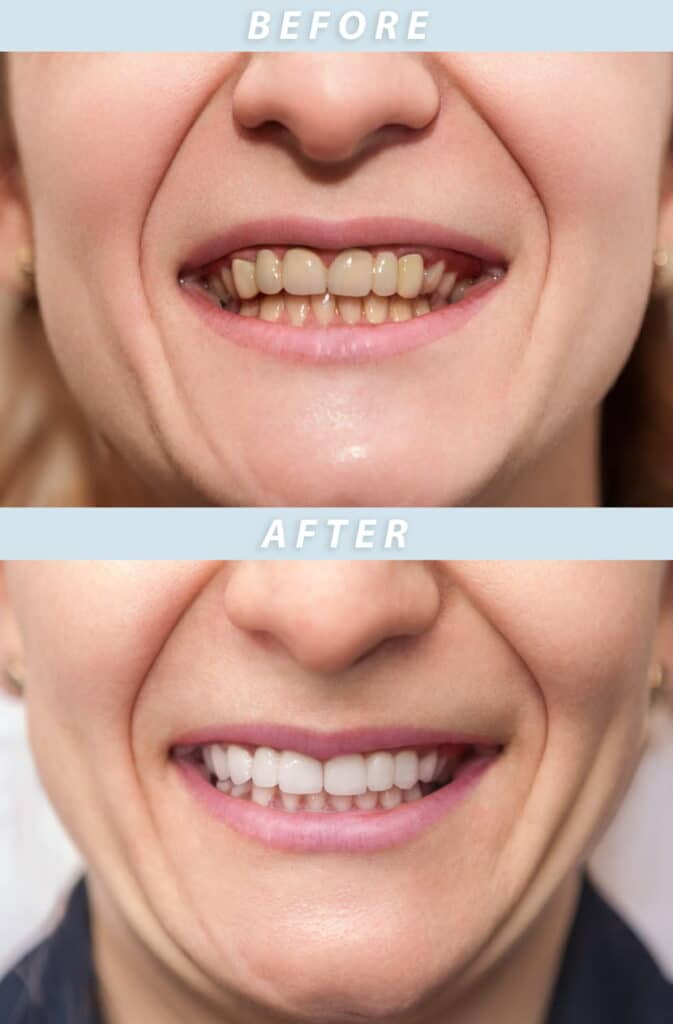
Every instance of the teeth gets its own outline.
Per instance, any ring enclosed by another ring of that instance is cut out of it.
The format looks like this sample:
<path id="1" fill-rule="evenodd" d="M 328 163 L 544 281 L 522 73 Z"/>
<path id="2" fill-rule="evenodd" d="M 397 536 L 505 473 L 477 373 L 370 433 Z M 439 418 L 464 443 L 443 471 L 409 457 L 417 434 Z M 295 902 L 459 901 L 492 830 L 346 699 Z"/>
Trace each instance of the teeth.
<path id="1" fill-rule="evenodd" d="M 246 317 L 258 317 L 260 312 L 260 303 L 257 301 L 246 301 L 241 304 L 239 311 L 239 315 Z"/>
<path id="2" fill-rule="evenodd" d="M 357 754 L 339 756 L 328 760 L 324 767 L 324 790 L 333 795 L 356 795 L 365 793 L 367 786 L 367 770 L 364 756 Z"/>
<path id="3" fill-rule="evenodd" d="M 370 252 L 363 250 L 348 250 L 336 256 L 329 269 L 328 274 L 328 289 L 332 295 L 364 298 L 372 289 L 373 256 Z"/>
<path id="4" fill-rule="evenodd" d="M 419 254 L 401 257 L 398 264 L 398 273 L 397 292 L 400 297 L 408 299 L 416 298 L 420 293 L 423 286 L 424 268 L 424 262 Z"/>
<path id="5" fill-rule="evenodd" d="M 274 787 L 266 787 L 254 785 L 252 791 L 252 801 L 262 806 L 270 806 L 274 797 Z"/>
<path id="6" fill-rule="evenodd" d="M 264 297 L 261 303 L 259 317 L 263 320 L 269 322 L 278 322 L 285 310 L 285 302 L 283 298 L 278 296 L 269 295 Z"/>
<path id="7" fill-rule="evenodd" d="M 281 791 L 280 795 L 283 808 L 289 811 L 295 811 L 299 808 L 300 798 L 298 795 L 287 793 Z"/>
<path id="8" fill-rule="evenodd" d="M 256 787 L 267 787 L 274 788 L 278 783 L 278 777 L 280 756 L 279 752 L 271 748 L 265 747 L 260 747 L 256 749 L 252 762 L 252 778 Z"/>
<path id="9" fill-rule="evenodd" d="M 433 778 L 437 763 L 438 755 L 435 749 L 422 756 L 419 760 L 418 776 L 420 781 L 426 783 L 430 782 Z"/>
<path id="10" fill-rule="evenodd" d="M 276 295 L 283 290 L 283 277 L 281 260 L 270 250 L 263 250 L 258 253 L 256 264 L 256 279 L 259 290 L 265 294 L 271 296 Z"/>
<path id="11" fill-rule="evenodd" d="M 418 783 L 418 756 L 416 752 L 408 750 L 397 753 L 395 757 L 394 772 L 394 784 L 401 789 L 406 790 L 411 788 Z"/>
<path id="12" fill-rule="evenodd" d="M 278 785 L 285 794 L 316 794 L 321 792 L 323 788 L 323 768 L 321 762 L 296 752 L 286 751 L 281 753 L 278 768 Z"/>
<path id="13" fill-rule="evenodd" d="M 337 301 L 340 317 L 346 324 L 353 325 L 359 323 L 362 315 L 362 304 L 360 298 L 345 297 L 338 297 Z"/>
<path id="14" fill-rule="evenodd" d="M 236 797 L 248 796 L 252 790 L 252 785 L 250 781 L 248 781 L 238 785 L 232 785 L 230 792 L 231 796 Z"/>
<path id="15" fill-rule="evenodd" d="M 258 288 L 254 264 L 246 260 L 238 259 L 234 259 L 232 264 L 233 278 L 236 290 L 240 298 L 244 300 L 248 300 L 254 298 L 258 293 Z"/>
<path id="16" fill-rule="evenodd" d="M 285 291 L 291 295 L 300 296 L 323 295 L 327 289 L 327 272 L 323 263 L 319 256 L 309 250 L 296 248 L 289 250 L 285 255 L 283 262 L 283 279 Z"/>
<path id="17" fill-rule="evenodd" d="M 228 768 L 232 781 L 236 785 L 242 784 L 252 779 L 252 767 L 253 759 L 251 754 L 246 748 L 235 745 L 229 745 L 228 750 Z"/>
<path id="18" fill-rule="evenodd" d="M 445 262 L 441 261 L 424 271 L 424 282 L 422 292 L 425 295 L 430 294 L 436 291 L 440 284 L 444 275 L 445 267 Z"/>
<path id="19" fill-rule="evenodd" d="M 327 806 L 327 796 L 323 790 L 320 793 L 310 794 L 305 797 L 304 804 L 306 809 L 313 812 L 320 812 L 325 810 Z"/>
<path id="20" fill-rule="evenodd" d="M 413 311 L 415 317 L 422 316 L 430 312 L 431 310 L 430 304 L 428 300 L 424 298 L 417 298 L 413 303 Z"/>
<path id="21" fill-rule="evenodd" d="M 308 316 L 311 309 L 311 304 L 309 299 L 304 296 L 297 296 L 287 295 L 285 301 L 285 305 L 292 325 L 296 327 L 303 326 Z"/>
<path id="22" fill-rule="evenodd" d="M 361 810 L 372 810 L 377 806 L 378 800 L 378 796 L 376 792 L 367 791 L 366 793 L 357 795 L 354 798 L 354 802 L 357 808 Z"/>
<path id="23" fill-rule="evenodd" d="M 437 294 L 443 299 L 448 300 L 457 280 L 457 275 L 454 271 L 443 275 L 440 283 L 437 288 Z"/>
<path id="24" fill-rule="evenodd" d="M 422 793 L 419 785 L 415 784 L 414 786 L 404 792 L 403 796 L 404 802 L 411 802 L 418 799 L 422 798 Z"/>
<path id="25" fill-rule="evenodd" d="M 376 296 L 383 297 L 389 297 L 395 294 L 397 288 L 398 270 L 398 263 L 397 258 L 393 253 L 385 252 L 378 254 L 373 267 L 372 278 L 372 290 Z"/>
<path id="26" fill-rule="evenodd" d="M 381 807 L 385 809 L 391 809 L 399 805 L 402 799 L 402 793 L 396 786 L 381 793 L 379 799 Z"/>
<path id="27" fill-rule="evenodd" d="M 386 321 L 388 317 L 388 300 L 375 294 L 367 297 L 364 302 L 364 313 L 369 323 L 376 324 L 380 324 Z"/>
<path id="28" fill-rule="evenodd" d="M 392 754 L 387 752 L 378 752 L 367 756 L 367 785 L 370 790 L 380 792 L 390 789 L 393 785 L 394 779 L 394 758 Z"/>
<path id="29" fill-rule="evenodd" d="M 335 319 L 337 310 L 336 301 L 332 295 L 328 292 L 321 296 L 313 296 L 311 299 L 311 307 L 314 317 L 321 326 L 327 326 Z"/>
<path id="30" fill-rule="evenodd" d="M 331 799 L 331 803 L 334 809 L 339 812 L 344 812 L 351 809 L 353 798 L 349 795 L 333 795 Z"/>
<path id="31" fill-rule="evenodd" d="M 220 275 L 228 296 L 229 298 L 233 299 L 236 295 L 236 290 L 232 270 L 226 266 L 222 268 Z"/>
<path id="32" fill-rule="evenodd" d="M 402 322 L 410 320 L 413 316 L 413 312 L 411 304 L 408 300 L 395 296 L 390 300 L 389 315 L 390 319 L 394 322 Z"/>
<path id="33" fill-rule="evenodd" d="M 210 749 L 211 760 L 208 766 L 213 773 L 218 776 L 218 779 L 222 781 L 229 779 L 230 775 L 229 760 L 227 750 L 218 745 L 213 745 Z"/>

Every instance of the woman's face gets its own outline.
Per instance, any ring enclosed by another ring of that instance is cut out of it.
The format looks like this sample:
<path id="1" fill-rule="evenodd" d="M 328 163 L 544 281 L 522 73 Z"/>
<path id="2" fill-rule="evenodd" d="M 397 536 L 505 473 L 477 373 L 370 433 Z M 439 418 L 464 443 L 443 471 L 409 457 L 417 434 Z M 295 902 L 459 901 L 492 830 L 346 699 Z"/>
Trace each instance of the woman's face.
<path id="1" fill-rule="evenodd" d="M 48 792 L 90 864 L 94 888 L 105 892 L 133 935 L 189 985 L 206 992 L 237 1019 L 253 1005 L 286 1012 L 293 1020 L 368 1017 L 386 1020 L 424 1005 L 444 1012 L 458 990 L 474 981 L 520 937 L 556 889 L 573 873 L 622 792 L 641 748 L 664 571 L 660 563 L 374 563 L 44 563 L 9 563 L 7 581 L 27 664 L 27 708 L 33 748 Z M 253 754 L 276 731 L 294 728 L 299 752 L 336 740 L 351 754 L 378 748 L 366 730 L 388 730 L 383 754 L 424 745 L 415 730 L 434 730 L 432 745 L 460 742 L 469 767 L 439 791 L 385 810 L 322 812 L 261 807 L 247 796 L 221 792 L 198 764 L 203 745 L 241 738 L 243 726 Z M 373 840 L 372 816 L 388 823 Z M 366 819 L 356 839 L 352 821 Z M 253 817 L 230 810 L 245 805 Z"/>
<path id="2" fill-rule="evenodd" d="M 630 352 L 648 299 L 673 98 L 671 54 L 292 54 L 35 54 L 10 57 L 11 104 L 36 247 L 40 306 L 49 337 L 68 380 L 93 421 L 168 498 L 249 505 L 431 505 L 589 499 L 564 476 L 561 491 L 550 492 L 557 457 L 580 437 L 591 465 L 590 419 Z M 326 283 L 339 300 L 320 301 Z M 426 300 L 395 298 L 416 293 L 427 288 Z"/>

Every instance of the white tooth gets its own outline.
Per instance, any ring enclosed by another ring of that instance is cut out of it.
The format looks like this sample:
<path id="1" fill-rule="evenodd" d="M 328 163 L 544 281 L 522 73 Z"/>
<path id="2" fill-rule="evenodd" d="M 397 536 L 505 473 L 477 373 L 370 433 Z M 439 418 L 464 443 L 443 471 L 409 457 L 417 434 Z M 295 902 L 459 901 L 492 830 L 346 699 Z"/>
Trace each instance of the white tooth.
<path id="1" fill-rule="evenodd" d="M 238 259 L 234 259 L 232 263 L 232 268 L 233 278 L 236 290 L 240 298 L 244 300 L 248 300 L 253 298 L 257 295 L 259 290 L 257 284 L 255 270 L 255 264 L 247 260 Z"/>
<path id="2" fill-rule="evenodd" d="M 332 323 L 336 316 L 336 302 L 333 296 L 327 291 L 324 295 L 311 297 L 311 307 L 315 318 L 321 326 L 327 326 Z"/>
<path id="3" fill-rule="evenodd" d="M 280 758 L 279 752 L 271 748 L 265 747 L 258 747 L 255 751 L 252 763 L 252 778 L 255 786 L 262 787 L 275 787 L 278 783 L 278 766 Z"/>
<path id="4" fill-rule="evenodd" d="M 406 790 L 412 788 L 418 781 L 418 756 L 415 750 L 406 750 L 398 752 L 395 756 L 395 764 L 394 781 L 395 785 L 401 789 Z"/>
<path id="5" fill-rule="evenodd" d="M 375 792 L 381 792 L 389 789 L 393 786 L 394 776 L 394 758 L 392 754 L 388 752 L 377 752 L 367 756 L 366 760 L 367 774 L 367 785 L 369 789 Z"/>
<path id="6" fill-rule="evenodd" d="M 230 794 L 232 789 L 233 785 L 230 779 L 225 780 L 216 782 L 216 788 L 222 792 L 226 794 Z"/>
<path id="7" fill-rule="evenodd" d="M 251 793 L 252 785 L 250 781 L 248 781 L 241 784 L 233 785 L 231 791 L 231 795 L 234 797 L 248 796 Z"/>
<path id="8" fill-rule="evenodd" d="M 282 792 L 301 795 L 319 793 L 323 787 L 323 774 L 322 765 L 320 761 L 293 751 L 283 751 L 280 755 L 280 759 L 278 767 L 278 785 Z"/>
<path id="9" fill-rule="evenodd" d="M 441 298 L 448 299 L 455 285 L 458 276 L 456 272 L 445 273 L 440 283 L 436 290 L 438 294 Z"/>
<path id="10" fill-rule="evenodd" d="M 352 805 L 352 796 L 348 795 L 335 795 L 331 797 L 331 804 L 334 810 L 338 812 L 344 812 L 350 810 Z"/>
<path id="11" fill-rule="evenodd" d="M 327 288 L 327 272 L 321 258 L 315 253 L 307 249 L 294 248 L 287 251 L 283 261 L 283 283 L 285 291 L 289 294 L 302 296 L 323 295 Z"/>
<path id="12" fill-rule="evenodd" d="M 362 304 L 360 298 L 343 297 L 339 297 L 337 301 L 339 312 L 342 319 L 346 324 L 353 325 L 360 323 L 362 315 Z"/>
<path id="13" fill-rule="evenodd" d="M 259 318 L 268 322 L 278 322 L 285 310 L 285 303 L 282 296 L 266 296 L 261 300 Z"/>
<path id="14" fill-rule="evenodd" d="M 230 772 L 228 760 L 227 748 L 214 743 L 209 748 L 212 764 L 212 770 L 216 776 L 221 780 L 227 780 L 230 776 Z"/>
<path id="15" fill-rule="evenodd" d="M 305 296 L 293 296 L 287 295 L 285 301 L 285 305 L 292 325 L 296 327 L 302 327 L 308 317 L 311 307 L 309 298 Z"/>
<path id="16" fill-rule="evenodd" d="M 398 267 L 397 257 L 393 253 L 387 252 L 383 252 L 378 254 L 374 264 L 372 275 L 372 290 L 376 296 L 385 297 L 389 297 L 395 294 L 397 289 Z"/>
<path id="17" fill-rule="evenodd" d="M 203 758 L 205 763 L 208 770 L 211 774 L 216 774 L 213 758 L 212 748 L 211 744 L 203 748 Z"/>
<path id="18" fill-rule="evenodd" d="M 433 293 L 439 286 L 444 275 L 445 265 L 445 261 L 439 261 L 429 268 L 424 273 L 424 281 L 422 294 L 427 295 Z"/>
<path id="19" fill-rule="evenodd" d="M 282 266 L 281 261 L 272 250 L 265 249 L 260 251 L 257 256 L 255 272 L 257 284 L 261 292 L 270 296 L 279 294 L 283 289 Z"/>
<path id="20" fill-rule="evenodd" d="M 436 768 L 438 755 L 437 750 L 435 749 L 423 755 L 419 760 L 419 780 L 425 783 L 429 783 L 432 779 Z"/>
<path id="21" fill-rule="evenodd" d="M 370 293 L 372 286 L 373 256 L 365 250 L 348 250 L 336 256 L 328 271 L 328 289 L 331 294 L 338 296 L 364 297 Z"/>
<path id="22" fill-rule="evenodd" d="M 383 791 L 379 796 L 380 805 L 385 809 L 390 809 L 395 807 L 401 803 L 402 799 L 402 792 L 396 787 Z"/>
<path id="23" fill-rule="evenodd" d="M 355 796 L 354 801 L 358 809 L 363 810 L 372 810 L 377 806 L 378 800 L 378 794 L 368 790 L 366 793 Z"/>
<path id="24" fill-rule="evenodd" d="M 411 254 L 400 258 L 398 265 L 398 275 L 397 292 L 402 298 L 413 299 L 419 295 L 423 286 L 424 262 L 420 254 Z"/>
<path id="25" fill-rule="evenodd" d="M 422 798 L 422 793 L 419 785 L 417 784 L 410 789 L 409 789 L 403 794 L 403 798 L 405 802 L 411 802 Z"/>
<path id="26" fill-rule="evenodd" d="M 300 796 L 295 794 L 286 793 L 281 791 L 280 795 L 283 808 L 289 811 L 296 811 L 298 808 L 300 800 Z"/>
<path id="27" fill-rule="evenodd" d="M 329 760 L 324 764 L 324 788 L 327 793 L 334 795 L 352 795 L 363 794 L 367 788 L 367 771 L 364 757 L 359 754 L 337 756 Z"/>
<path id="28" fill-rule="evenodd" d="M 234 785 L 240 785 L 250 780 L 252 776 L 252 755 L 246 748 L 236 745 L 229 745 L 228 750 L 228 766 L 230 775 Z"/>
<path id="29" fill-rule="evenodd" d="M 275 791 L 274 787 L 263 787 L 254 785 L 252 789 L 252 801 L 262 806 L 270 806 L 274 796 Z"/>
<path id="30" fill-rule="evenodd" d="M 314 812 L 325 811 L 327 798 L 325 793 L 322 790 L 320 793 L 305 795 L 304 805 L 307 810 Z"/>

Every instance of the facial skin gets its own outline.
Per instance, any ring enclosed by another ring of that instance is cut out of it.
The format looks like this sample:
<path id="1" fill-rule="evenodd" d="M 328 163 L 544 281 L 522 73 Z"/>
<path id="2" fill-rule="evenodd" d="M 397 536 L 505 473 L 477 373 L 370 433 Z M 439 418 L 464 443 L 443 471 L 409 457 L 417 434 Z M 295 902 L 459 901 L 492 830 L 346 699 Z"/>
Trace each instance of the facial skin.
<path id="1" fill-rule="evenodd" d="M 167 501 L 232 504 L 305 505 L 592 504 L 600 501 L 597 464 L 598 405 L 629 355 L 648 300 L 654 247 L 673 238 L 667 152 L 673 89 L 671 54 L 292 54 L 16 54 L 8 60 L 12 110 L 27 201 L 26 233 L 35 236 L 41 313 L 62 368 L 93 423 L 122 451 Z M 510 272 L 485 307 L 455 334 L 379 363 L 327 365 L 292 362 L 230 343 L 197 317 L 176 282 L 189 250 L 241 223 L 297 215 L 337 223 L 361 217 L 405 217 L 470 234 L 501 250 Z"/>
<path id="2" fill-rule="evenodd" d="M 145 1020 L 343 1022 L 360 1018 L 412 1024 L 474 1023 L 488 1019 L 541 1021 L 572 912 L 578 866 L 624 790 L 641 748 L 649 703 L 648 673 L 670 635 L 663 612 L 666 573 L 661 563 L 105 563 L 8 563 L 8 600 L 18 627 L 26 667 L 28 720 L 37 763 L 51 798 L 90 864 L 97 952 L 111 1023 L 128 1018 L 130 1001 L 137 1000 Z M 218 722 L 288 723 L 320 732 L 367 726 L 426 726 L 501 738 L 505 750 L 469 795 L 414 840 L 372 854 L 282 852 L 245 838 L 205 812 L 185 785 L 168 753 L 177 736 Z"/>

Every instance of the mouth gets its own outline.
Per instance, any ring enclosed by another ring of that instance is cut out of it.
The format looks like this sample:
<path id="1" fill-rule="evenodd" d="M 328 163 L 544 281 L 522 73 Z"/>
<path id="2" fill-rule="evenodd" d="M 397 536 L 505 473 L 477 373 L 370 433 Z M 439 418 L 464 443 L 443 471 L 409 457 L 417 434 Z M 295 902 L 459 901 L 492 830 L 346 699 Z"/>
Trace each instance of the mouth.
<path id="1" fill-rule="evenodd" d="M 227 741 L 178 744 L 171 749 L 171 758 L 195 792 L 215 814 L 243 833 L 283 849 L 375 849 L 401 842 L 427 827 L 465 794 L 501 755 L 504 746 L 490 742 L 454 738 L 446 741 L 420 742 L 396 746 L 361 749 L 322 759 L 300 750 Z"/>
<path id="2" fill-rule="evenodd" d="M 465 320 L 478 301 L 503 282 L 507 274 L 506 261 L 489 253 L 479 254 L 434 244 L 392 244 L 384 240 L 346 248 L 315 247 L 280 241 L 275 233 L 275 240 L 214 254 L 210 246 L 206 261 L 184 265 L 178 275 L 179 284 L 215 328 L 236 343 L 295 358 L 346 361 L 390 355 L 425 342 Z M 335 233 L 321 231 L 312 237 L 333 238 Z"/>

